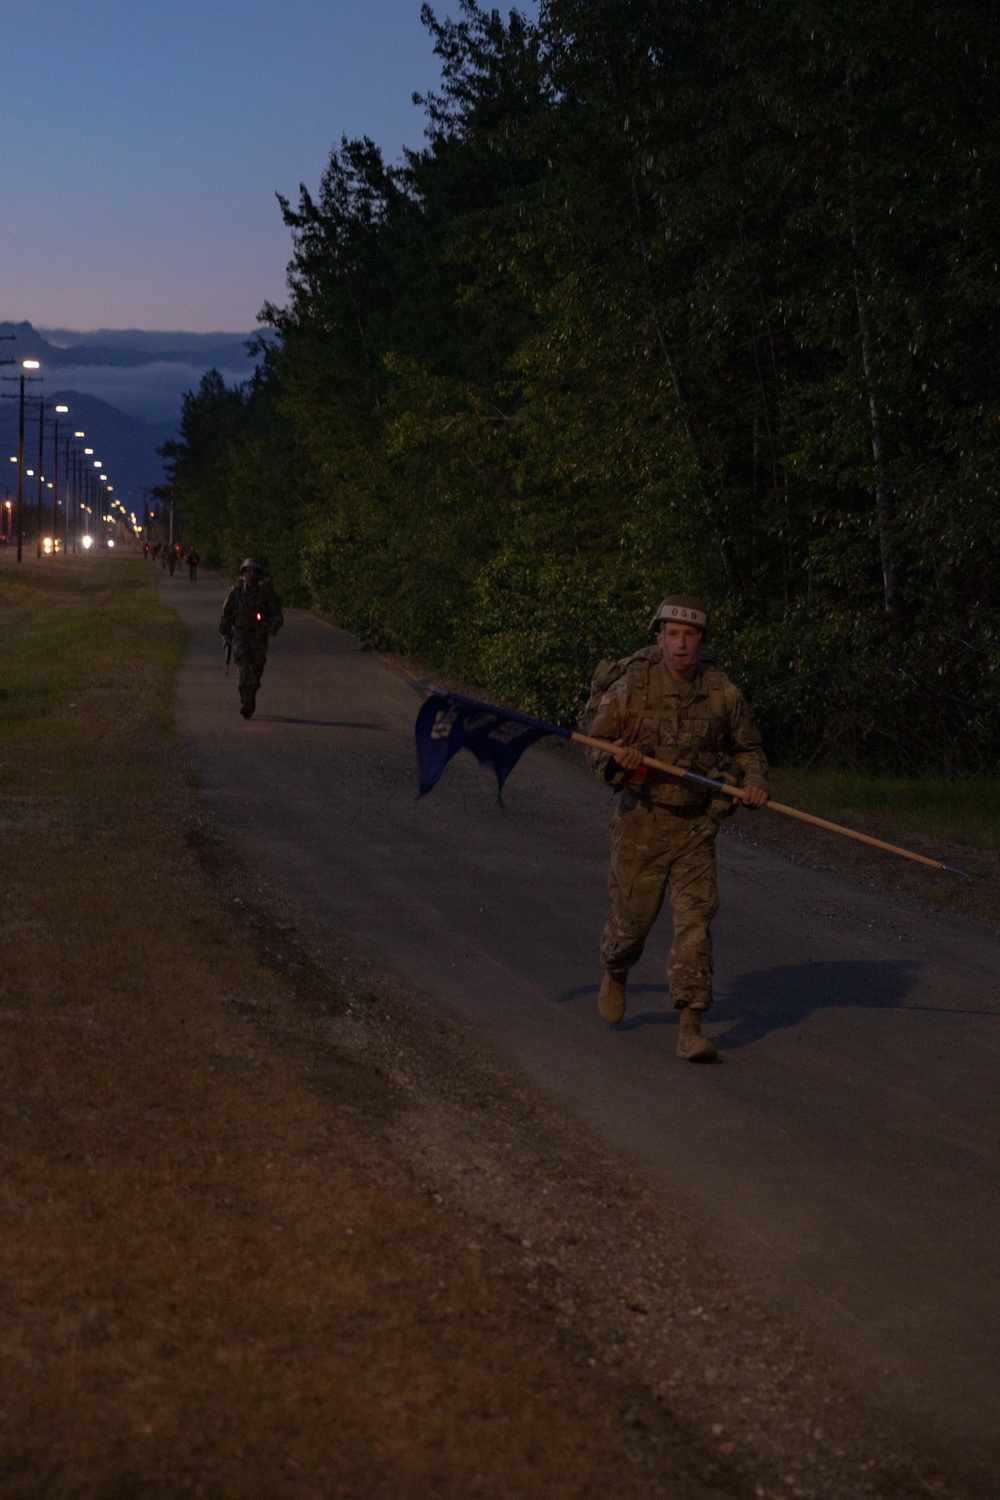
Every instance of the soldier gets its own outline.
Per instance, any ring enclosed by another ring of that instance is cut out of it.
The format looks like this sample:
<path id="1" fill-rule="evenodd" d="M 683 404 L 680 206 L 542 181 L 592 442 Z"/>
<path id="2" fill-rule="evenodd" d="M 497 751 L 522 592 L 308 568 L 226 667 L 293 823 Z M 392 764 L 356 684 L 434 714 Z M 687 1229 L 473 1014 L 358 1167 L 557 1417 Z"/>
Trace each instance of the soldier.
<path id="1" fill-rule="evenodd" d="M 248 720 L 253 714 L 267 656 L 269 638 L 275 635 L 284 622 L 281 603 L 269 579 L 264 577 L 262 565 L 253 558 L 246 558 L 241 566 L 239 579 L 227 595 L 219 629 L 227 645 L 231 645 L 239 671 L 239 687 L 242 716 Z"/>
<path id="2" fill-rule="evenodd" d="M 189 569 L 189 578 L 192 583 L 196 582 L 197 576 L 197 568 L 200 561 L 200 556 L 193 547 L 188 553 L 186 559 Z"/>
<path id="3" fill-rule="evenodd" d="M 747 806 L 760 807 L 768 801 L 767 765 L 754 721 L 742 695 L 723 672 L 703 659 L 710 614 L 702 600 L 680 595 L 665 599 L 650 622 L 657 643 L 617 663 L 601 663 L 594 682 L 586 732 L 615 743 L 614 753 L 587 752 L 599 780 L 615 788 L 620 797 L 613 817 L 609 915 L 600 946 L 606 973 L 597 999 L 601 1016 L 613 1024 L 626 1014 L 626 976 L 638 959 L 669 888 L 675 933 L 667 967 L 673 1005 L 680 1013 L 677 1056 L 694 1062 L 715 1061 L 716 1049 L 700 1030 L 700 1016 L 711 1005 L 712 951 L 709 926 L 718 908 L 714 843 L 720 819 L 735 808 L 732 800 L 641 766 L 642 754 L 745 788 Z"/>

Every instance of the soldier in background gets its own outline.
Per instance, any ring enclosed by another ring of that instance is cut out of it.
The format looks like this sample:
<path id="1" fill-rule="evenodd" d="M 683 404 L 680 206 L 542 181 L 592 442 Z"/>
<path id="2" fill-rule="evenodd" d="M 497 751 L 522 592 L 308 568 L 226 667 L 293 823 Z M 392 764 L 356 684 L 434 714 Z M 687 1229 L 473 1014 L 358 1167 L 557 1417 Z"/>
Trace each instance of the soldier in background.
<path id="1" fill-rule="evenodd" d="M 186 559 L 189 569 L 189 578 L 192 583 L 196 582 L 197 576 L 197 569 L 200 559 L 196 550 L 193 547 L 188 553 Z"/>
<path id="2" fill-rule="evenodd" d="M 264 576 L 262 565 L 253 558 L 246 558 L 241 566 L 239 579 L 226 598 L 219 629 L 227 645 L 231 645 L 239 673 L 240 713 L 248 720 L 253 714 L 267 656 L 269 640 L 283 625 L 283 614 L 280 601 L 269 579 Z"/>
<path id="3" fill-rule="evenodd" d="M 641 766 L 642 754 L 745 788 L 747 806 L 758 807 L 768 802 L 767 765 L 756 726 L 741 693 L 722 671 L 702 659 L 710 619 L 707 604 L 687 596 L 673 596 L 662 602 L 651 623 L 657 642 L 618 662 L 599 665 L 586 718 L 588 734 L 614 742 L 614 753 L 587 752 L 598 778 L 620 794 L 612 825 L 610 911 L 600 947 L 606 973 L 598 997 L 600 1013 L 611 1024 L 626 1014 L 626 976 L 637 961 L 669 889 L 675 934 L 667 966 L 671 997 L 680 1017 L 677 1056 L 692 1061 L 715 1061 L 717 1049 L 701 1034 L 700 1019 L 712 1000 L 712 952 L 710 924 L 718 909 L 715 850 L 718 822 L 736 806 L 730 799 Z"/>

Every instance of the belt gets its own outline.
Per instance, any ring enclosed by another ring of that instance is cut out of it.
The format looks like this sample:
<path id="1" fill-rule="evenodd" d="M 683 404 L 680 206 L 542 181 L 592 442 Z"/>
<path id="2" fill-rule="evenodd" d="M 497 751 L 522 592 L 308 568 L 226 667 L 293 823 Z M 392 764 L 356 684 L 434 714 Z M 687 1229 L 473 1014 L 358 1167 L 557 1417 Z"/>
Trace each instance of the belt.
<path id="1" fill-rule="evenodd" d="M 621 794 L 620 811 L 627 812 L 641 805 L 645 810 L 662 810 L 681 819 L 692 819 L 704 816 L 707 808 L 707 801 L 691 804 L 671 804 L 659 802 L 636 794 L 633 790 L 626 788 Z"/>

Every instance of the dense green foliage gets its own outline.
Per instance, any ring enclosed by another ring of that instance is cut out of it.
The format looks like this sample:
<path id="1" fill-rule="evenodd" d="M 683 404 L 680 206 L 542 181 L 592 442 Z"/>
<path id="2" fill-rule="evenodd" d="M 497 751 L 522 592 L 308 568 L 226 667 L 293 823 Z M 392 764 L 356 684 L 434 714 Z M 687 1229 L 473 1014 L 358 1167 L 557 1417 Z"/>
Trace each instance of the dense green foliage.
<path id="1" fill-rule="evenodd" d="M 287 305 L 263 310 L 277 337 L 252 388 L 230 392 L 212 375 L 187 400 L 173 484 L 189 530 L 208 556 L 231 566 L 246 549 L 265 550 L 280 586 L 376 642 L 440 665 L 532 710 L 572 717 L 597 658 L 644 642 L 649 610 L 666 591 L 702 592 L 715 603 L 715 653 L 747 690 L 777 758 L 951 773 L 997 770 L 1000 673 L 997 502 L 1000 467 L 998 79 L 1000 16 L 982 0 L 544 0 L 538 25 L 463 1 L 459 20 L 439 20 L 424 7 L 443 67 L 440 93 L 426 100 L 427 144 L 389 166 L 369 141 L 342 141 L 315 193 L 281 205 L 294 242 Z"/>

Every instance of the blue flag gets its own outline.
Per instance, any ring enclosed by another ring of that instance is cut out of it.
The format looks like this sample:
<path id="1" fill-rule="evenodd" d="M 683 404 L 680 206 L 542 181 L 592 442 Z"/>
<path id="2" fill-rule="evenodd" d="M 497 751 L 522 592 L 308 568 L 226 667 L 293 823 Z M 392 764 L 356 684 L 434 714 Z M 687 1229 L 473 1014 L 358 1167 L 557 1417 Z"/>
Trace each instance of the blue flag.
<path id="1" fill-rule="evenodd" d="M 524 751 L 545 735 L 553 734 L 569 738 L 571 731 L 449 691 L 433 689 L 417 715 L 415 734 L 420 780 L 420 796 L 425 795 L 437 784 L 447 764 L 458 751 L 464 748 L 470 750 L 481 764 L 492 768 L 497 778 L 499 792 Z"/>

